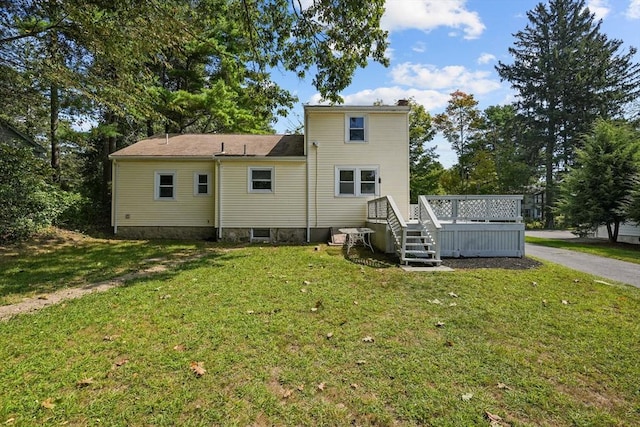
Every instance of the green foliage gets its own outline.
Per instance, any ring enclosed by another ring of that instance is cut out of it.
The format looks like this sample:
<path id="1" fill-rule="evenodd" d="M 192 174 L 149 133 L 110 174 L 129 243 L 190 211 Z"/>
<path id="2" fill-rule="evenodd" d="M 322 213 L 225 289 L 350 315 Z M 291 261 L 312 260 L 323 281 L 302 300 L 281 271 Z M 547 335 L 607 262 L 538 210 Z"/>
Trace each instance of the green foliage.
<path id="1" fill-rule="evenodd" d="M 514 46 L 508 49 L 514 60 L 512 64 L 499 63 L 497 70 L 501 77 L 509 82 L 518 95 L 517 109 L 523 118 L 524 140 L 530 147 L 532 167 L 543 166 L 547 203 L 545 215 L 547 227 L 553 227 L 554 213 L 551 209 L 556 200 L 556 171 L 571 167 L 575 159 L 575 151 L 582 145 L 581 135 L 587 132 L 597 116 L 607 119 L 620 116 L 628 103 L 636 99 L 640 93 L 640 64 L 634 63 L 635 49 L 631 48 L 626 52 L 622 51 L 622 41 L 609 39 L 601 32 L 600 23 L 596 21 L 583 0 L 552 0 L 547 3 L 540 3 L 527 14 L 529 22 L 525 29 L 516 33 Z"/>
<path id="2" fill-rule="evenodd" d="M 617 238 L 619 224 L 627 219 L 627 205 L 634 187 L 634 179 L 640 171 L 638 154 L 640 150 L 640 135 L 626 123 L 619 123 L 597 120 L 593 126 L 592 132 L 584 136 L 583 149 L 577 151 L 577 161 L 575 167 L 569 171 L 561 185 L 562 197 L 558 203 L 558 211 L 566 215 L 568 221 L 581 233 L 595 228 L 600 225 L 607 225 L 609 240 L 615 242 Z"/>
<path id="3" fill-rule="evenodd" d="M 438 147 L 426 147 L 426 144 L 434 138 L 436 132 L 433 126 L 431 116 L 422 105 L 418 104 L 412 99 L 408 100 L 411 107 L 409 117 L 410 171 L 410 199 L 412 203 L 417 203 L 419 195 L 438 194 L 442 192 L 439 183 L 439 177 L 443 170 L 442 166 L 438 161 L 438 156 L 435 150 Z"/>

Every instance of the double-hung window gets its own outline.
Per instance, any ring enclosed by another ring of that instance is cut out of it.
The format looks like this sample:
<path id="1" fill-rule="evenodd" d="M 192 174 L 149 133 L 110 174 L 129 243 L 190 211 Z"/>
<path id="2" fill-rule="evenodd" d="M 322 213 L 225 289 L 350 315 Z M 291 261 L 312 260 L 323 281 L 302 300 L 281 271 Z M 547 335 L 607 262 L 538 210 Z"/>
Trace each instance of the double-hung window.
<path id="1" fill-rule="evenodd" d="M 336 181 L 335 192 L 336 196 L 374 196 L 379 194 L 379 190 L 378 167 L 362 166 L 364 167 L 336 166 Z"/>
<path id="2" fill-rule="evenodd" d="M 211 194 L 211 174 L 208 172 L 195 172 L 194 175 L 194 195 L 199 196 L 205 196 Z"/>
<path id="3" fill-rule="evenodd" d="M 156 171 L 155 174 L 155 200 L 176 200 L 176 171 Z"/>
<path id="4" fill-rule="evenodd" d="M 248 179 L 249 183 L 249 192 L 270 193 L 274 191 L 274 172 L 273 168 L 249 168 L 249 175 Z"/>
<path id="5" fill-rule="evenodd" d="M 345 128 L 346 128 L 345 142 L 350 143 L 363 143 L 367 141 L 366 117 L 362 115 L 347 115 L 346 118 Z"/>

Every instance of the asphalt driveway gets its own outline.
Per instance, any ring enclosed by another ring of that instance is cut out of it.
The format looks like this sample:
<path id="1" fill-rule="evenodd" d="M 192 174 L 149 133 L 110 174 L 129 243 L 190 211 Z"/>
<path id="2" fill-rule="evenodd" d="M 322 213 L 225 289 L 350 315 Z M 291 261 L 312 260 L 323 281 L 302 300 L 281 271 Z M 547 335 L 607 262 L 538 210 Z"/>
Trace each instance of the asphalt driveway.
<path id="1" fill-rule="evenodd" d="M 525 252 L 526 255 L 565 266 L 580 271 L 602 277 L 602 278 L 628 284 L 640 288 L 640 264 L 631 263 L 563 249 L 547 247 L 533 244 L 525 243 Z M 525 231 L 527 236 L 564 239 L 573 239 L 577 237 L 566 231 Z"/>

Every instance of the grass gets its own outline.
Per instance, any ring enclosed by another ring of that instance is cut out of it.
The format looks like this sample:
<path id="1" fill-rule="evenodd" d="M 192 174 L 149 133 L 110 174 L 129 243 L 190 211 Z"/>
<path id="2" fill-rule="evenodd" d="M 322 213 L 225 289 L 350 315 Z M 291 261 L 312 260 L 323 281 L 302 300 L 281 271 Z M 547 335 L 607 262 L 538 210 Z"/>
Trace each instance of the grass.
<path id="1" fill-rule="evenodd" d="M 607 241 L 603 241 L 597 240 L 593 241 L 575 240 L 568 240 L 525 236 L 526 243 L 531 243 L 551 247 L 572 250 L 615 259 L 640 264 L 640 245 L 636 245 L 620 243 L 612 244 Z"/>
<path id="2" fill-rule="evenodd" d="M 206 249 L 203 243 L 136 241 L 97 239 L 58 230 L 51 230 L 35 240 L 24 244 L 0 248 L 0 306 L 15 303 L 27 298 L 69 287 L 75 287 L 113 278 L 159 262 L 176 260 L 202 252 Z"/>
<path id="3" fill-rule="evenodd" d="M 416 425 L 453 426 L 489 425 L 486 410 L 514 426 L 630 426 L 640 424 L 640 323 L 640 291 L 636 288 L 596 284 L 593 277 L 548 264 L 534 270 L 462 270 L 452 273 L 410 273 L 363 259 L 346 259 L 340 249 L 308 246 L 227 248 L 212 246 L 208 256 L 159 276 L 136 280 L 124 286 L 0 323 L 0 423 L 15 425 Z M 189 366 L 198 362 L 207 371 L 198 378 Z M 28 269 L 28 261 L 13 259 L 4 264 L 19 263 Z"/>

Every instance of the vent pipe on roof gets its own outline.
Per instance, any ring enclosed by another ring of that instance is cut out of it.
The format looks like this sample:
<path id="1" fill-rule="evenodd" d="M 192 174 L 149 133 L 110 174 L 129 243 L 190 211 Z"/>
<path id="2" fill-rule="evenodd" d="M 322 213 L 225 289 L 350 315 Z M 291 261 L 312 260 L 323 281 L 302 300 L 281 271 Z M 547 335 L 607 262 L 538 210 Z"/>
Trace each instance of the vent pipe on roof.
<path id="1" fill-rule="evenodd" d="M 167 132 L 166 134 L 165 137 L 166 135 L 165 144 L 167 144 L 168 146 L 169 142 L 169 135 Z"/>
<path id="2" fill-rule="evenodd" d="M 244 144 L 244 150 L 243 155 L 246 156 L 247 154 L 247 146 L 248 145 Z"/>

